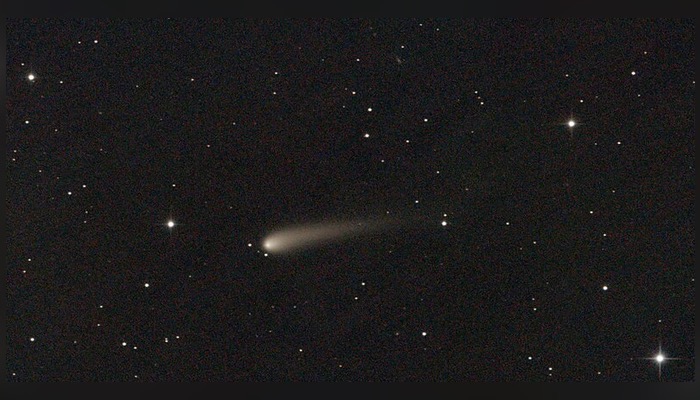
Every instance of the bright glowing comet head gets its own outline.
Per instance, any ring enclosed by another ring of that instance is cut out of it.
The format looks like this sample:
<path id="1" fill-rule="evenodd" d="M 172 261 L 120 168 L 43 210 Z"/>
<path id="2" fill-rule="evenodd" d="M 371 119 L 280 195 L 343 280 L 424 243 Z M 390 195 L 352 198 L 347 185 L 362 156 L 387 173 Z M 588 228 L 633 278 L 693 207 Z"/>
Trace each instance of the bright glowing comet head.
<path id="1" fill-rule="evenodd" d="M 273 239 L 269 238 L 263 241 L 263 248 L 266 250 L 270 251 L 274 251 L 276 248 L 276 241 Z"/>

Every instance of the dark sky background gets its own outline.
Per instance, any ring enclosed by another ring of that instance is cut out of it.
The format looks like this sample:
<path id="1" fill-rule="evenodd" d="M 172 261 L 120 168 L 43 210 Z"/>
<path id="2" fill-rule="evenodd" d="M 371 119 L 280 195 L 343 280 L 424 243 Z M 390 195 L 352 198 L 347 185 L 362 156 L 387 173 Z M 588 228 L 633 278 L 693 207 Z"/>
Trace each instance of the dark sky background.
<path id="1" fill-rule="evenodd" d="M 177 20 L 15 20 L 7 20 L 7 376 L 9 381 L 640 381 L 694 380 L 694 34 L 693 20 Z M 372 221 L 389 216 L 409 226 L 286 254 L 265 254 L 263 236 L 285 225 L 352 220 Z M 655 362 L 659 348 L 668 360 Z"/>

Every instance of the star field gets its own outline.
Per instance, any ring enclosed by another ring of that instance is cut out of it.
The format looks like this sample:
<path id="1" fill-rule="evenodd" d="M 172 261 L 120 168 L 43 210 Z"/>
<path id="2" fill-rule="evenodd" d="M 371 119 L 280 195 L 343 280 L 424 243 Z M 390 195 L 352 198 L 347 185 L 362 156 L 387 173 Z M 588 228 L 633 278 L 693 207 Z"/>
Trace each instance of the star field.
<path id="1" fill-rule="evenodd" d="M 427 20 L 405 19 L 208 20 L 163 18 L 144 20 L 9 19 L 7 23 L 7 380 L 20 381 L 694 381 L 694 21 L 669 19 L 569 20 Z M 371 231 L 282 255 L 264 237 L 279 228 L 318 222 L 395 220 L 402 228 Z"/>

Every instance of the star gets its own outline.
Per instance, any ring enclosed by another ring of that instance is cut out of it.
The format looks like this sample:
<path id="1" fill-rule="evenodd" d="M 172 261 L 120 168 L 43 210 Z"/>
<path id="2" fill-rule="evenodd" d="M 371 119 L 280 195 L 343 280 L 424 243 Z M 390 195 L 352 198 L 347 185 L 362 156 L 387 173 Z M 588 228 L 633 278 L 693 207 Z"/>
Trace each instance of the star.
<path id="1" fill-rule="evenodd" d="M 157 224 L 154 224 L 154 226 L 158 226 L 167 228 L 167 229 L 171 234 L 175 227 L 179 226 L 181 224 L 176 223 L 172 216 L 170 216 L 163 222 L 161 222 Z"/>
<path id="2" fill-rule="evenodd" d="M 27 78 L 30 82 L 35 80 L 36 76 L 32 73 L 29 73 L 27 76 Z"/>
<path id="3" fill-rule="evenodd" d="M 567 125 L 571 128 L 573 128 L 576 124 L 576 122 L 572 119 L 567 122 Z"/>
<path id="4" fill-rule="evenodd" d="M 643 359 L 648 360 L 655 361 L 658 367 L 658 379 L 661 380 L 662 366 L 662 364 L 669 360 L 681 360 L 681 358 L 669 357 L 666 356 L 663 352 L 661 346 L 659 343 L 658 352 L 652 357 L 643 358 Z"/>

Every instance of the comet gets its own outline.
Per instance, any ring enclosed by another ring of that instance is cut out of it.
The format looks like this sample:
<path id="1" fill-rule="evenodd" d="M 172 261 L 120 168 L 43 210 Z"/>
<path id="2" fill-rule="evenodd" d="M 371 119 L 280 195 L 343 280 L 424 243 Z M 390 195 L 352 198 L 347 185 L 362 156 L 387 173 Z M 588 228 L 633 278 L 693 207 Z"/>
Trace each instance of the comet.
<path id="1" fill-rule="evenodd" d="M 296 225 L 290 226 L 271 232 L 263 239 L 262 246 L 267 252 L 275 254 L 281 254 L 316 247 L 333 242 L 338 242 L 394 228 L 401 225 L 394 221 L 383 220 L 381 221 L 353 221 L 320 223 Z"/>

